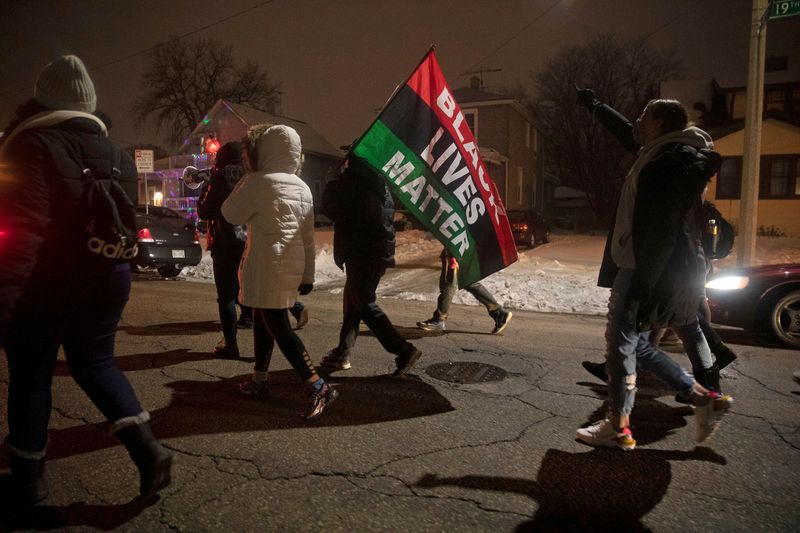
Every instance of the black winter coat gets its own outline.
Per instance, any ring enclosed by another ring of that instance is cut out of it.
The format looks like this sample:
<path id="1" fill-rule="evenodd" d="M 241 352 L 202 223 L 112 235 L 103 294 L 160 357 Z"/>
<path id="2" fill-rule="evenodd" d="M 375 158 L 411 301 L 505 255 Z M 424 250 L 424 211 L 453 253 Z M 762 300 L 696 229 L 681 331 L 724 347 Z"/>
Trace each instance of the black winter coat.
<path id="1" fill-rule="evenodd" d="M 337 213 L 334 223 L 334 261 L 340 268 L 352 260 L 391 267 L 395 265 L 395 251 L 394 204 L 385 180 L 356 160 L 351 160 L 351 164 L 340 177 L 336 192 Z"/>
<path id="2" fill-rule="evenodd" d="M 704 289 L 706 265 L 702 247 L 702 229 L 697 227 L 701 195 L 707 184 L 719 168 L 721 160 L 719 155 L 708 150 L 699 150 L 684 144 L 674 143 L 665 146 L 659 154 L 643 167 L 639 175 L 633 218 L 633 244 L 636 266 L 626 300 L 627 308 L 636 315 L 635 321 L 640 331 L 658 325 L 689 323 L 695 318 L 698 305 Z M 628 151 L 635 154 L 640 147 L 633 139 L 633 127 L 629 121 L 607 105 L 599 105 L 593 111 L 594 116 L 616 137 Z M 598 280 L 600 286 L 611 287 L 618 269 L 611 258 L 611 227 Z"/>
<path id="3" fill-rule="evenodd" d="M 245 242 L 236 236 L 236 227 L 225 219 L 221 212 L 221 207 L 242 175 L 243 170 L 240 165 L 228 165 L 222 168 L 215 167 L 211 174 L 209 182 L 202 190 L 198 200 L 198 214 L 200 218 L 208 222 L 209 250 L 243 250 Z"/>
<path id="4" fill-rule="evenodd" d="M 99 124 L 88 118 L 74 118 L 53 126 L 23 131 L 5 147 L 4 166 L 0 182 L 0 323 L 8 320 L 13 309 L 25 307 L 35 309 L 60 303 L 66 287 L 87 274 L 113 268 L 105 264 L 99 264 L 83 250 L 80 238 L 86 229 L 81 227 L 78 209 L 82 192 L 82 170 L 89 167 L 109 175 L 114 161 L 118 161 L 121 172 L 119 182 L 133 203 L 137 204 L 137 173 L 133 159 L 107 138 Z"/>

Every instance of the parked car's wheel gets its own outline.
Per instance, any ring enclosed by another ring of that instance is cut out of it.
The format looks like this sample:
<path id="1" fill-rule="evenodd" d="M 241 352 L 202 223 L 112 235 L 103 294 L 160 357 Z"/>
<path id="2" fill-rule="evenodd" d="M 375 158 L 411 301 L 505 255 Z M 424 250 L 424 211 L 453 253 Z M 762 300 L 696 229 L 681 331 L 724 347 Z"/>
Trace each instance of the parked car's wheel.
<path id="1" fill-rule="evenodd" d="M 793 291 L 788 293 L 776 301 L 769 312 L 770 324 L 772 331 L 781 342 L 796 349 L 800 349 L 800 291 Z"/>
<path id="2" fill-rule="evenodd" d="M 160 266 L 157 270 L 159 274 L 163 277 L 167 278 L 176 276 L 180 273 L 182 269 L 180 265 L 166 265 Z"/>
<path id="3" fill-rule="evenodd" d="M 546 230 L 544 236 L 542 240 L 541 238 L 540 244 L 546 244 L 550 242 L 550 230 Z"/>

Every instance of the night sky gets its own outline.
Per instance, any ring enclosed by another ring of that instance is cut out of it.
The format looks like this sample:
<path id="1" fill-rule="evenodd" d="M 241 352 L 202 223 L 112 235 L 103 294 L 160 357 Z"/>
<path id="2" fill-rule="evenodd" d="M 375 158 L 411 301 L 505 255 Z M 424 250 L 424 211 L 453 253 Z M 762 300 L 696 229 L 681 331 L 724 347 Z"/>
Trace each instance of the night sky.
<path id="1" fill-rule="evenodd" d="M 192 36 L 209 35 L 232 45 L 238 61 L 256 60 L 283 89 L 282 114 L 307 121 L 335 145 L 347 144 L 368 126 L 375 114 L 398 83 L 403 81 L 432 43 L 438 44 L 437 56 L 451 87 L 468 84 L 466 71 L 481 67 L 503 70 L 483 77 L 489 90 L 520 84 L 532 85 L 529 73 L 539 71 L 560 48 L 580 44 L 589 35 L 611 32 L 623 37 L 645 37 L 653 46 L 674 49 L 688 79 L 722 79 L 744 85 L 746 76 L 751 0 L 470 0 L 458 1 L 416 0 L 393 1 L 321 0 L 259 0 L 37 1 L 5 0 L 0 19 L 0 128 L 10 120 L 15 106 L 31 96 L 39 69 L 60 54 L 73 53 L 83 58 L 97 87 L 98 107 L 108 113 L 113 121 L 112 138 L 122 143 L 161 142 L 150 125 L 136 129 L 129 107 L 140 88 L 139 78 L 145 67 L 142 51 L 172 36 L 183 35 L 213 23 L 210 28 Z M 769 22 L 767 37 L 767 55 L 789 55 L 789 72 L 781 75 L 800 81 L 800 16 Z M 231 15 L 259 6 L 236 17 Z"/>

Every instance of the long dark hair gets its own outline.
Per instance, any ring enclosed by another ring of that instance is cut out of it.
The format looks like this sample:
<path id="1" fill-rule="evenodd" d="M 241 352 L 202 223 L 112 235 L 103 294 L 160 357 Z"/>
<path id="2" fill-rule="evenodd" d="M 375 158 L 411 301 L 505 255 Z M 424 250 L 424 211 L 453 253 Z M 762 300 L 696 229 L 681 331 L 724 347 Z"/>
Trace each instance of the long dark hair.
<path id="1" fill-rule="evenodd" d="M 0 145 L 6 140 L 8 139 L 11 132 L 23 122 L 32 116 L 47 110 L 49 109 L 41 104 L 33 98 L 32 98 L 17 107 L 14 118 L 11 121 L 3 130 L 3 135 L 0 139 Z"/>

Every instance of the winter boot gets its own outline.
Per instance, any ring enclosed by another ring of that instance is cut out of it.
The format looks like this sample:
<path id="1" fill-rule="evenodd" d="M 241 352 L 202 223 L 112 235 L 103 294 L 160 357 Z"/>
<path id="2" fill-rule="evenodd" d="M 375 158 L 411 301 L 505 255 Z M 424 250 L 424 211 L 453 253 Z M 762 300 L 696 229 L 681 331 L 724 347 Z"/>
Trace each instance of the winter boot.
<path id="1" fill-rule="evenodd" d="M 11 450 L 10 457 L 11 483 L 13 493 L 14 503 L 24 506 L 30 506 L 42 501 L 49 495 L 49 488 L 44 473 L 44 465 L 45 461 L 44 457 L 36 459 L 24 458 L 17 455 Z"/>
<path id="2" fill-rule="evenodd" d="M 139 471 L 140 477 L 140 496 L 146 499 L 154 495 L 161 489 L 171 484 L 171 471 L 172 457 L 169 451 L 160 444 L 155 438 L 148 422 L 143 422 L 130 425 L 119 430 L 115 434 L 124 445 Z"/>
<path id="3" fill-rule="evenodd" d="M 736 353 L 731 350 L 728 346 L 721 342 L 710 348 L 715 357 L 719 370 L 721 370 L 733 362 L 737 357 Z"/>
<path id="4" fill-rule="evenodd" d="M 696 380 L 700 385 L 709 390 L 721 393 L 719 367 L 717 363 L 714 363 L 709 369 L 693 369 L 693 374 Z"/>

